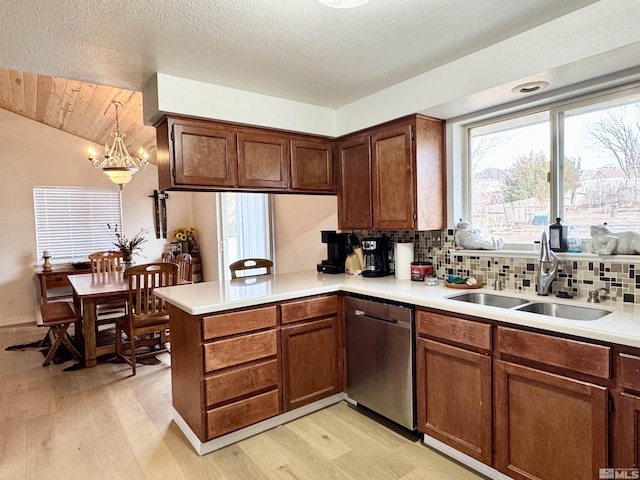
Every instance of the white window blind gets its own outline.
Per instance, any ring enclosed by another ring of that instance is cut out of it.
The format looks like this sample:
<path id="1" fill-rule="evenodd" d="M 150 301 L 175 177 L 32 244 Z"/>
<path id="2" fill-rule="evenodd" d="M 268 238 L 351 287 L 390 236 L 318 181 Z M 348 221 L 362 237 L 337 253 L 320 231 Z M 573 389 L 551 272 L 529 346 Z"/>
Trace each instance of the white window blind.
<path id="1" fill-rule="evenodd" d="M 42 186 L 34 188 L 34 204 L 36 228 L 36 237 L 38 257 L 42 255 L 42 250 L 50 250 L 52 264 L 76 261 L 86 261 L 89 254 L 98 251 L 114 249 L 114 239 L 106 224 L 122 225 L 121 193 L 116 190 L 75 187 L 55 187 Z"/>

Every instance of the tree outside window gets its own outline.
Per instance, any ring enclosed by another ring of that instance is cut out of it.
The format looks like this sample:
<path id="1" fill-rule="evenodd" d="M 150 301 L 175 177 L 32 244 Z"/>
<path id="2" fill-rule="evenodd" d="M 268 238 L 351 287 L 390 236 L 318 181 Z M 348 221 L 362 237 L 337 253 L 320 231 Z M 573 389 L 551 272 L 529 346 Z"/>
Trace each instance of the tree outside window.
<path id="1" fill-rule="evenodd" d="M 615 230 L 640 229 L 640 217 L 637 213 L 640 203 L 640 93 L 624 98 L 619 95 L 601 96 L 598 102 L 581 102 L 579 107 L 555 107 L 548 110 L 487 123 L 481 126 L 469 128 L 469 161 L 472 213 L 470 217 L 474 226 L 489 235 L 498 236 L 511 243 L 530 243 L 539 238 L 541 231 L 553 220 L 551 212 L 555 210 L 565 223 L 575 225 L 583 238 L 589 238 L 589 226 L 606 222 Z M 561 202 L 554 204 L 550 178 L 562 179 L 557 188 Z M 558 144 L 564 149 L 557 154 L 563 161 L 557 161 L 550 155 L 553 136 Z M 551 118 L 558 125 L 557 132 L 551 132 Z"/>

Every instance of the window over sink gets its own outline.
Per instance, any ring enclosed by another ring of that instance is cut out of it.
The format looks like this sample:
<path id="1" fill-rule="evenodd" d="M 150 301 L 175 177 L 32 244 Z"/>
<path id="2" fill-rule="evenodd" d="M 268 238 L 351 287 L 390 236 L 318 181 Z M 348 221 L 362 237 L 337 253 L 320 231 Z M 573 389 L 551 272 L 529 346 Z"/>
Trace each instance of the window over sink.
<path id="1" fill-rule="evenodd" d="M 614 230 L 640 230 L 640 218 L 636 213 L 640 207 L 640 85 L 634 84 L 547 105 L 467 124 L 462 127 L 467 147 L 463 151 L 463 195 L 461 213 L 486 235 L 502 238 L 512 248 L 538 240 L 541 232 L 559 216 L 566 225 L 575 225 L 582 239 L 590 239 L 589 226 L 605 222 Z"/>

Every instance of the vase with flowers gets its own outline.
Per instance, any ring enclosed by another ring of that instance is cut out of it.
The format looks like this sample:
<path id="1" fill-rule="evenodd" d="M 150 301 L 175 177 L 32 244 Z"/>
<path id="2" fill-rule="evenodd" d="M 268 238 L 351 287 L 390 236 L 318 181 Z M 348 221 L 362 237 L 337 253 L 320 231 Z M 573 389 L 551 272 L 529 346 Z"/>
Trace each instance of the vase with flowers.
<path id="1" fill-rule="evenodd" d="M 145 236 L 149 231 L 141 228 L 139 232 L 129 239 L 125 236 L 120 227 L 116 223 L 115 225 L 107 224 L 107 226 L 114 239 L 113 245 L 116 246 L 123 255 L 123 266 L 125 270 L 133 265 L 133 256 L 138 254 L 141 249 L 141 246 L 146 240 Z"/>
<path id="2" fill-rule="evenodd" d="M 196 241 L 195 230 L 193 227 L 182 227 L 175 230 L 174 235 L 175 240 L 181 243 L 181 247 L 182 253 L 187 253 L 192 254 L 194 249 L 197 245 Z"/>

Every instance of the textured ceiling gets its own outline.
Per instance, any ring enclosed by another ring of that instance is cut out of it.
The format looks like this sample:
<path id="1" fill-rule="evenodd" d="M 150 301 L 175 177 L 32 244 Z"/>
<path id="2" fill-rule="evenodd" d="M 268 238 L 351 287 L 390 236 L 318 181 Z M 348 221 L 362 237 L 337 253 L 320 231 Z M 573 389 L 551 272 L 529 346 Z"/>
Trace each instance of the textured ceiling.
<path id="1" fill-rule="evenodd" d="M 595 2 L 591 0 L 375 0 L 354 9 L 331 9 L 311 0 L 158 0 L 151 1 L 99 0 L 0 0 L 3 21 L 0 30 L 0 67 L 20 71 L 139 91 L 152 75 L 157 72 L 335 108 L 451 61 Z"/>
<path id="2" fill-rule="evenodd" d="M 126 143 L 132 151 L 142 144 L 155 162 L 155 129 L 143 126 L 140 92 L 155 72 L 333 108 L 342 106 L 446 64 L 455 64 L 457 60 L 592 4 L 626 4 L 633 11 L 633 0 L 375 0 L 354 9 L 331 9 L 311 0 L 155 0 L 151 1 L 99 0 L 0 0 L 0 107 L 103 145 L 113 127 L 112 99 L 123 101 L 122 128 L 128 135 Z M 612 65 L 607 69 L 602 57 L 584 60 L 585 73 L 567 64 L 568 81 L 577 82 L 597 74 L 600 64 L 605 74 L 638 64 L 634 55 L 637 36 L 629 35 L 629 48 L 612 50 Z M 627 19 L 618 18 L 617 23 L 601 27 L 635 30 L 624 24 Z M 502 70 L 502 59 L 496 58 L 485 68 Z M 477 110 L 487 105 L 460 97 Z M 480 92 L 486 102 L 500 92 Z M 625 63 L 616 62 L 615 52 L 625 53 Z M 552 79 L 557 86 L 562 79 L 557 75 Z M 555 53 L 562 55 L 561 44 Z M 527 63 L 526 57 L 515 61 Z M 586 31 L 584 41 L 591 40 Z M 449 118 L 446 113 L 433 113 Z"/>

